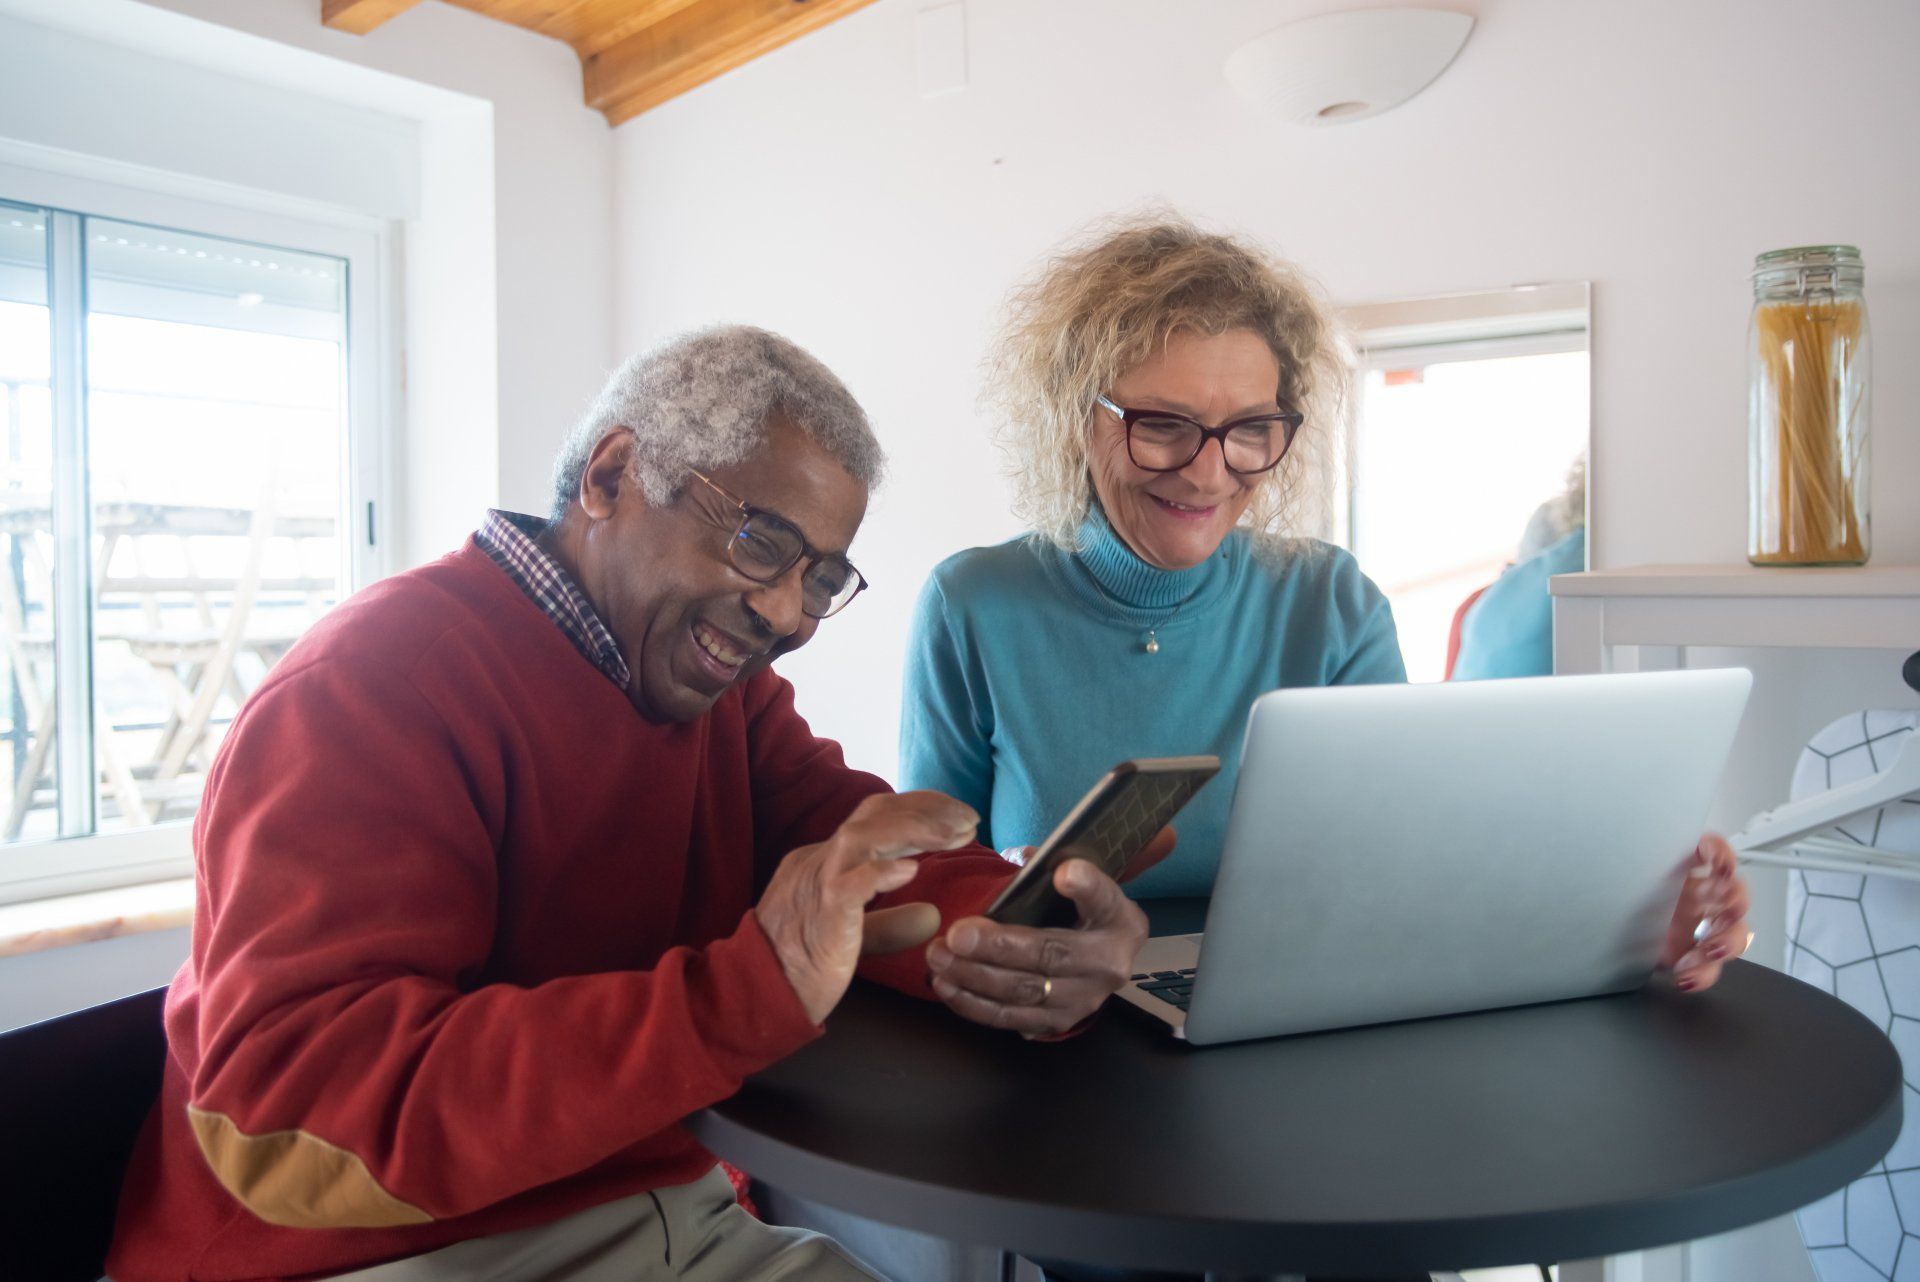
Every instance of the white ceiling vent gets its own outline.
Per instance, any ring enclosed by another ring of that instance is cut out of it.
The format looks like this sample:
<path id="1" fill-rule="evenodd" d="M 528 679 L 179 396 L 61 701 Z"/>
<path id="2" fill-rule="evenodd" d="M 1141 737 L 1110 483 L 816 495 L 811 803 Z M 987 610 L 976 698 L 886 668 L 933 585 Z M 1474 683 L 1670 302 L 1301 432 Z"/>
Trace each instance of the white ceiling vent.
<path id="1" fill-rule="evenodd" d="M 1305 125 L 1344 124 L 1382 113 L 1408 100 L 1440 75 L 1463 46 L 1475 21 L 1470 15 L 1433 9 L 1387 8 L 1325 14 L 1289 23 L 1242 44 L 1227 60 L 1224 73 L 1236 93 L 1245 101 L 1288 122 Z"/>

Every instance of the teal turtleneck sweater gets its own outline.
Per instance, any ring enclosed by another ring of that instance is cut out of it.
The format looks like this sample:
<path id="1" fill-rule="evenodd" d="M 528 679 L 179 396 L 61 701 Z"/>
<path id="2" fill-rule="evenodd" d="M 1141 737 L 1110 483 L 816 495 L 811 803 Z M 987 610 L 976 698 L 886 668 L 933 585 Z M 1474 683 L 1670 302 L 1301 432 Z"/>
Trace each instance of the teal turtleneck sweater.
<path id="1" fill-rule="evenodd" d="M 936 789 L 966 801 L 986 819 L 979 840 L 1000 848 L 1037 844 L 1103 772 L 1122 759 L 1207 753 L 1219 755 L 1224 769 L 1175 819 L 1180 838 L 1175 854 L 1128 886 L 1135 898 L 1208 894 L 1214 881 L 1251 702 L 1275 688 L 1404 681 L 1405 675 L 1389 604 L 1346 551 L 1316 542 L 1284 556 L 1256 555 L 1251 538 L 1236 530 L 1206 562 L 1182 571 L 1164 571 L 1135 557 L 1095 506 L 1080 535 L 1080 551 L 1067 555 L 1034 535 L 958 553 L 937 566 L 918 600 L 908 651 L 901 730 L 901 787 Z M 1158 653 L 1144 650 L 1150 630 L 1157 636 Z"/>

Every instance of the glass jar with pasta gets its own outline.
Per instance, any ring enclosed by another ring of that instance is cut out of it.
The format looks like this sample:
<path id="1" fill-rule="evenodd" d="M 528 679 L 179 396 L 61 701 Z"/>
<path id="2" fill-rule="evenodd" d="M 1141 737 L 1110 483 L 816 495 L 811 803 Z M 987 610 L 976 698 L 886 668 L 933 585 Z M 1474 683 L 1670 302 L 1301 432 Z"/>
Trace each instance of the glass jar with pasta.
<path id="1" fill-rule="evenodd" d="M 1861 565 L 1869 558 L 1869 346 L 1861 254 L 1852 246 L 1812 246 L 1773 251 L 1757 256 L 1753 276 L 1755 296 L 1750 329 L 1749 560 L 1756 565 Z"/>

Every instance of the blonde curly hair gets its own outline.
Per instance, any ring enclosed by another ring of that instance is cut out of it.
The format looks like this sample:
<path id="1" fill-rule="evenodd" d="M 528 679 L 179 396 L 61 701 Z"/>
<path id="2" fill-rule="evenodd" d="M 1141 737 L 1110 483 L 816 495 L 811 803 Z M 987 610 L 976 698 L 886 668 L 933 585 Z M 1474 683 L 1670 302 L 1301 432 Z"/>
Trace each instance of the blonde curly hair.
<path id="1" fill-rule="evenodd" d="M 1006 321 L 989 356 L 986 402 L 996 413 L 996 437 L 1015 488 L 1014 513 L 1055 546 L 1071 552 L 1092 500 L 1088 442 L 1095 398 L 1180 330 L 1213 336 L 1234 329 L 1250 329 L 1265 341 L 1280 365 L 1278 403 L 1305 416 L 1284 462 L 1260 478 L 1242 521 L 1267 547 L 1287 547 L 1293 534 L 1324 529 L 1331 502 L 1336 451 L 1351 372 L 1350 348 L 1320 290 L 1298 268 L 1242 239 L 1204 231 L 1181 217 L 1157 214 L 1098 223 L 1049 259 L 1038 273 L 1011 293 Z"/>

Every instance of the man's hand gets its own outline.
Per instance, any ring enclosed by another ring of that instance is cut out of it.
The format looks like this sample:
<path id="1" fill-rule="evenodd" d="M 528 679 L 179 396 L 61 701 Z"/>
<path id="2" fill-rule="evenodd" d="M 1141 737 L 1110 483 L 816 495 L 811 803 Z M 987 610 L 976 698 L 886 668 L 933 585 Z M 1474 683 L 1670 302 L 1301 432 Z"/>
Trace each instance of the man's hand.
<path id="1" fill-rule="evenodd" d="M 998 924 L 980 916 L 953 923 L 943 938 L 928 945 L 927 955 L 934 991 L 957 1013 L 975 1022 L 1011 1029 L 1031 1037 L 1063 1033 L 1085 1020 L 1131 975 L 1134 958 L 1147 937 L 1146 914 L 1123 894 L 1117 883 L 1085 859 L 1066 860 L 1054 874 L 1054 887 L 1078 905 L 1081 923 L 1075 929 L 1042 929 Z"/>
<path id="2" fill-rule="evenodd" d="M 1745 921 L 1749 903 L 1748 890 L 1736 870 L 1736 856 L 1724 839 L 1715 834 L 1706 834 L 1699 843 L 1670 926 L 1659 964 L 1672 969 L 1675 985 L 1684 991 L 1700 991 L 1718 981 L 1724 961 L 1742 955 L 1754 936 Z"/>
<path id="3" fill-rule="evenodd" d="M 937 792 L 867 796 L 827 841 L 793 850 L 783 859 L 754 910 L 810 1020 L 820 1024 L 845 993 L 861 954 L 898 951 L 927 941 L 939 927 L 938 911 L 931 904 L 909 904 L 868 914 L 864 909 L 873 898 L 906 885 L 918 871 L 918 864 L 904 856 L 961 846 L 972 840 L 979 816 L 963 803 Z"/>

